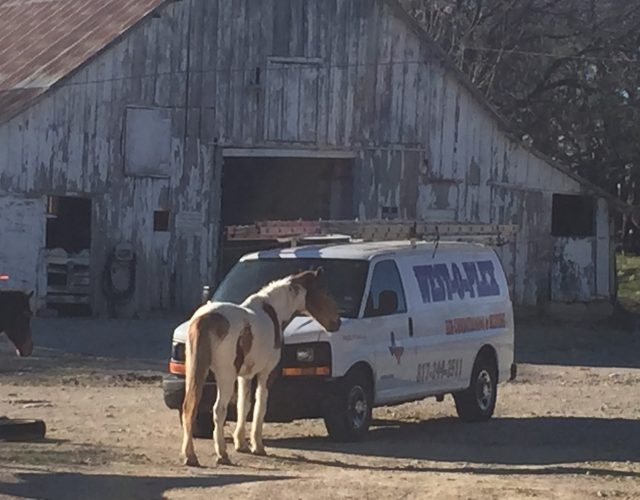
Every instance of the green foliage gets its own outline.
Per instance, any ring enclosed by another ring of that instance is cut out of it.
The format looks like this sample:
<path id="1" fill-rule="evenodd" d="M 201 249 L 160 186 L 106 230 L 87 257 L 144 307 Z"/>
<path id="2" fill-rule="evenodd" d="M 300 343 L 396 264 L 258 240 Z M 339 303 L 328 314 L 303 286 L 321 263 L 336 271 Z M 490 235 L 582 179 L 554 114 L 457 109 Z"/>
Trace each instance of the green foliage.
<path id="1" fill-rule="evenodd" d="M 640 257 L 617 254 L 617 262 L 618 298 L 621 304 L 628 310 L 636 312 L 640 312 Z"/>

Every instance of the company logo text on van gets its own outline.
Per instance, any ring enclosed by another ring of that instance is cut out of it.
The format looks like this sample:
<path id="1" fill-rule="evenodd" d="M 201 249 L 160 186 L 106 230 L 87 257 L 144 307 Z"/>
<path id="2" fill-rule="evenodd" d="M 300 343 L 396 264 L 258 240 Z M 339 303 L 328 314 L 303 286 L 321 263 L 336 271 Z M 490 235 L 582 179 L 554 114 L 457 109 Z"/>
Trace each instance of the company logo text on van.
<path id="1" fill-rule="evenodd" d="M 449 301 L 456 298 L 464 299 L 468 294 L 469 298 L 495 296 L 500 295 L 500 289 L 495 276 L 494 262 L 487 260 L 468 262 L 462 262 L 462 271 L 457 263 L 413 266 L 413 268 L 418 284 L 424 302 L 436 302 Z"/>

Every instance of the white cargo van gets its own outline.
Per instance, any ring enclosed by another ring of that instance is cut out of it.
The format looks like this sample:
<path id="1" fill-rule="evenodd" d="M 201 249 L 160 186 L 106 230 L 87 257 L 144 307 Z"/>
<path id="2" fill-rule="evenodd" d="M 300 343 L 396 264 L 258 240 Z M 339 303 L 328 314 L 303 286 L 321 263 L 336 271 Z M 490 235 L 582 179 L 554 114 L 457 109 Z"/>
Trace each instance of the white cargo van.
<path id="1" fill-rule="evenodd" d="M 304 247 L 264 251 L 244 256 L 232 269 L 213 295 L 213 300 L 239 302 L 272 280 L 304 269 L 322 266 L 326 273 L 330 290 L 342 310 L 342 326 L 338 332 L 328 333 L 310 317 L 297 317 L 286 327 L 280 375 L 271 388 L 268 405 L 267 421 L 288 421 L 300 418 L 324 418 L 329 435 L 338 440 L 361 439 L 370 425 L 372 407 L 406 402 L 432 396 L 440 400 L 447 393 L 453 394 L 458 415 L 465 421 L 483 421 L 493 416 L 498 384 L 515 377 L 513 312 L 506 279 L 497 255 L 491 248 L 471 243 L 410 243 L 406 240 Z M 170 408 L 180 409 L 184 390 L 183 367 L 186 323 L 175 329 L 169 375 L 164 379 L 165 401 Z M 201 402 L 197 424 L 201 434 L 211 435 L 211 409 L 216 397 L 215 381 L 210 377 Z"/>

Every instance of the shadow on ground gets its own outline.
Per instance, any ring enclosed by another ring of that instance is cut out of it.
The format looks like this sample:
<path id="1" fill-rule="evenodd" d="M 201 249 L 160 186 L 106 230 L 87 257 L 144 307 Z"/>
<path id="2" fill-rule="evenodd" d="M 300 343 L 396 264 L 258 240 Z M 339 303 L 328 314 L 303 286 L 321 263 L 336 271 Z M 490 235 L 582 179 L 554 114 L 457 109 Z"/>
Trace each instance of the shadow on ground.
<path id="1" fill-rule="evenodd" d="M 495 418 L 486 423 L 470 424 L 462 422 L 456 418 L 442 418 L 416 422 L 389 420 L 375 420 L 366 441 L 357 443 L 334 443 L 323 437 L 277 439 L 269 441 L 268 446 L 306 450 L 327 451 L 355 455 L 451 462 L 504 465 L 531 466 L 570 464 L 599 461 L 640 463 L 640 421 L 628 419 L 615 419 L 568 417 L 537 417 L 533 418 Z M 640 478 L 640 472 L 631 474 Z"/>
<path id="2" fill-rule="evenodd" d="M 86 357 L 90 357 L 109 369 L 123 360 L 127 361 L 128 369 L 141 370 L 149 369 L 164 371 L 170 351 L 172 332 L 186 317 L 177 315 L 170 315 L 165 317 L 137 320 L 82 318 L 33 318 L 33 333 L 35 346 L 34 358 L 18 359 L 15 355 L 15 349 L 4 336 L 0 336 L 0 356 L 4 358 L 0 372 L 10 373 L 15 371 L 34 372 L 47 371 L 61 364 L 67 366 L 86 365 Z M 593 321 L 560 319 L 548 316 L 519 315 L 516 319 L 516 361 L 520 363 L 623 368 L 640 368 L 640 328 L 623 328 L 612 319 Z M 65 357 L 63 364 L 58 358 Z"/>
<path id="3" fill-rule="evenodd" d="M 62 377 L 75 374 L 77 370 L 85 371 L 95 369 L 99 371 L 146 370 L 165 371 L 170 351 L 173 329 L 184 319 L 175 315 L 164 318 L 157 318 L 142 320 L 120 320 L 85 318 L 34 318 L 32 323 L 33 335 L 35 346 L 33 356 L 26 358 L 20 358 L 15 355 L 15 349 L 5 336 L 0 336 L 0 374 L 14 374 L 18 372 L 26 374 L 44 374 Z"/>
<path id="4" fill-rule="evenodd" d="M 11 347 L 0 338 L 0 376 L 5 375 L 14 377 L 14 381 L 36 382 L 34 377 L 42 376 L 61 383 L 72 383 L 80 375 L 109 375 L 121 377 L 123 373 L 147 371 L 155 376 L 156 381 L 161 380 L 157 372 L 164 372 L 166 367 L 166 361 L 157 361 L 86 356 L 45 348 L 39 346 L 35 347 L 33 355 L 28 358 L 18 358 L 12 351 Z"/>
<path id="5" fill-rule="evenodd" d="M 564 321 L 545 316 L 516 320 L 515 356 L 518 363 L 572 366 L 606 367 L 615 368 L 640 368 L 640 331 L 621 329 L 613 320 L 588 321 Z"/>
<path id="6" fill-rule="evenodd" d="M 90 499 L 94 500 L 147 499 L 162 499 L 166 491 L 174 489 L 218 487 L 233 484 L 261 481 L 283 480 L 289 477 L 246 475 L 227 475 L 213 474 L 206 476 L 191 477 L 179 476 L 136 476 L 63 472 L 58 473 L 22 472 L 15 475 L 18 483 L 0 483 L 0 495 L 8 495 L 27 498 L 40 498 L 50 500 Z"/>
<path id="7" fill-rule="evenodd" d="M 175 315 L 165 317 L 140 320 L 81 318 L 34 318 L 32 324 L 34 342 L 36 346 L 52 349 L 68 353 L 89 356 L 157 361 L 166 361 L 170 348 L 173 329 L 186 318 Z"/>

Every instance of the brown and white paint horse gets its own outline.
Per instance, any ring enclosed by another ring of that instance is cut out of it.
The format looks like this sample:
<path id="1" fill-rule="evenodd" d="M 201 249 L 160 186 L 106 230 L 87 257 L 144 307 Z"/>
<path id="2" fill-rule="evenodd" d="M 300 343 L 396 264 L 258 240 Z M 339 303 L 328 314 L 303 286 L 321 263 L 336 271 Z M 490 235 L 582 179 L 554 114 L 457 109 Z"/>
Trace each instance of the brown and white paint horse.
<path id="1" fill-rule="evenodd" d="M 205 380 L 210 369 L 214 372 L 217 386 L 217 397 L 214 407 L 214 443 L 218 464 L 230 464 L 224 439 L 224 426 L 228 406 L 234 392 L 234 382 L 238 381 L 237 423 L 234 434 L 234 447 L 239 452 L 250 452 L 257 455 L 265 455 L 262 439 L 262 430 L 268 394 L 268 381 L 280 360 L 282 343 L 281 332 L 294 315 L 305 312 L 317 320 L 327 331 L 336 332 L 341 324 L 338 308 L 334 300 L 328 295 L 321 269 L 314 271 L 307 271 L 275 281 L 249 297 L 241 305 L 211 302 L 200 307 L 191 318 L 187 337 L 185 366 L 186 382 L 185 396 L 183 404 L 183 433 L 182 458 L 187 466 L 197 466 L 198 462 L 193 445 L 192 430 L 193 420 Z M 245 425 L 248 411 L 251 381 L 254 377 L 258 378 L 252 423 L 250 448 L 245 437 Z"/>
<path id="2" fill-rule="evenodd" d="M 0 333 L 4 332 L 16 348 L 16 351 L 19 356 L 28 356 L 32 353 L 33 345 L 30 325 L 32 313 L 30 307 L 30 300 L 32 293 L 28 294 L 18 291 L 0 291 Z"/>

